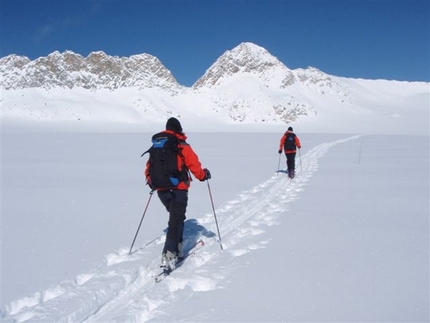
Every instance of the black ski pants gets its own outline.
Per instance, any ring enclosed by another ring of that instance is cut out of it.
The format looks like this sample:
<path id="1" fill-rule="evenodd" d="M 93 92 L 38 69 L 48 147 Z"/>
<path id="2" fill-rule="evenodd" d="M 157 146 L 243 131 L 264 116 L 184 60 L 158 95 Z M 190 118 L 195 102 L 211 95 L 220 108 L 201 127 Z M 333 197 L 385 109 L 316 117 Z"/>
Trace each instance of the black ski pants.
<path id="1" fill-rule="evenodd" d="M 162 203 L 165 207 L 169 214 L 168 229 L 165 244 L 163 249 L 163 253 L 167 251 L 178 253 L 178 244 L 181 243 L 183 238 L 184 222 L 186 218 L 186 210 L 188 199 L 188 190 L 161 190 L 157 192 L 159 197 Z"/>
<path id="2" fill-rule="evenodd" d="M 295 152 L 293 153 L 286 153 L 287 170 L 290 171 L 294 171 L 295 169 L 295 160 L 296 154 Z"/>

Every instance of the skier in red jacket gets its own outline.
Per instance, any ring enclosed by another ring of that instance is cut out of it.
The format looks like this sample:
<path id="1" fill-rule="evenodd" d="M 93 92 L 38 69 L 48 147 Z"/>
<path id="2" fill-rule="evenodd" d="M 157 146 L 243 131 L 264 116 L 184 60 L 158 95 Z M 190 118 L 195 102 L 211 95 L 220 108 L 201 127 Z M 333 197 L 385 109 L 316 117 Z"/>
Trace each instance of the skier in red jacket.
<path id="1" fill-rule="evenodd" d="M 297 135 L 293 132 L 293 128 L 289 127 L 288 129 L 281 138 L 278 153 L 281 154 L 283 149 L 286 156 L 287 170 L 289 178 L 294 178 L 295 174 L 295 164 L 296 148 L 300 149 L 301 145 L 300 141 Z"/>
<path id="2" fill-rule="evenodd" d="M 182 242 L 185 216 L 188 199 L 188 190 L 192 179 L 189 175 L 190 171 L 199 181 L 204 181 L 212 177 L 208 169 L 202 167 L 197 155 L 186 141 L 187 136 L 183 133 L 181 123 L 174 117 L 168 119 L 166 126 L 166 130 L 161 133 L 172 134 L 179 140 L 178 146 L 180 153 L 177 157 L 178 170 L 182 170 L 184 165 L 187 175 L 181 179 L 178 185 L 174 188 L 163 189 L 157 187 L 157 193 L 161 202 L 169 213 L 168 229 L 162 255 L 161 267 L 173 270 L 179 258 L 183 257 Z M 150 169 L 150 163 L 148 159 L 145 171 L 145 176 L 148 184 L 152 189 L 149 167 Z"/>

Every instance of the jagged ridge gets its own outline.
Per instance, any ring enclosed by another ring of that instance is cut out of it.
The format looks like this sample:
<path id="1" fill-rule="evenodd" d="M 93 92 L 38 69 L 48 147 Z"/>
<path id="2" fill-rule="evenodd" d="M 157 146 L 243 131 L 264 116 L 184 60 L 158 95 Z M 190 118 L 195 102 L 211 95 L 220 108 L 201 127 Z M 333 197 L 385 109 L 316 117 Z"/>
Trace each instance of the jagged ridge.
<path id="1" fill-rule="evenodd" d="M 58 87 L 71 89 L 77 87 L 88 89 L 107 89 L 114 90 L 119 88 L 128 87 L 148 88 L 157 87 L 164 89 L 173 89 L 177 90 L 180 86 L 169 70 L 155 57 L 148 54 L 134 55 L 128 58 L 122 57 L 110 56 L 101 51 L 90 53 L 86 58 L 71 51 L 61 53 L 57 51 L 45 57 L 41 57 L 31 62 L 27 57 L 10 55 L 0 59 L 1 86 L 5 89 L 43 88 L 48 89 Z"/>
<path id="2" fill-rule="evenodd" d="M 192 87 L 186 87 L 179 84 L 168 69 L 155 57 L 148 54 L 135 55 L 128 58 L 105 55 L 102 51 L 90 53 L 87 58 L 69 51 L 62 53 L 56 52 L 32 61 L 23 56 L 11 55 L 0 59 L 0 85 L 5 90 L 18 90 L 31 89 L 37 91 L 40 98 L 38 105 L 32 102 L 30 109 L 23 95 L 11 94 L 5 91 L 2 115 L 23 116 L 39 119 L 52 120 L 59 118 L 70 120 L 85 120 L 89 118 L 103 120 L 107 118 L 138 121 L 142 118 L 146 120 L 160 120 L 172 115 L 180 116 L 184 115 L 193 116 L 200 115 L 225 121 L 253 123 L 290 123 L 298 121 L 303 116 L 314 116 L 327 106 L 342 107 L 347 106 L 350 110 L 367 111 L 368 102 L 362 101 L 368 91 L 370 97 L 375 97 L 373 88 L 354 80 L 328 75 L 313 67 L 291 70 L 265 49 L 247 41 L 226 52 L 216 60 L 203 76 L 198 79 Z M 70 100 L 61 106 L 50 99 L 46 91 L 58 88 L 71 95 Z M 380 98 L 386 101 L 399 94 L 398 88 L 393 88 Z M 426 91 L 419 90 L 416 95 L 426 95 Z M 110 117 L 121 110 L 121 116 Z M 90 104 L 85 104 L 85 98 L 90 99 Z M 111 94 L 100 93 L 107 89 Z M 358 103 L 357 99 L 361 100 L 365 105 Z M 80 103 L 74 105 L 72 101 Z"/>

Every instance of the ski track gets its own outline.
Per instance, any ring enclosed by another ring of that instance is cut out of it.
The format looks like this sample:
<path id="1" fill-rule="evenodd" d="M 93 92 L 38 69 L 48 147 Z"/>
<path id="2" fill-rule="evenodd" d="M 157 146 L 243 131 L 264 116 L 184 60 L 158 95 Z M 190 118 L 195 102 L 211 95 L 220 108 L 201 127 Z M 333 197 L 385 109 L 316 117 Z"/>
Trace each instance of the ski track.
<path id="1" fill-rule="evenodd" d="M 304 186 L 318 169 L 318 161 L 331 147 L 361 137 L 354 136 L 343 139 L 318 145 L 297 161 L 297 177 L 291 181 L 285 174 L 276 173 L 266 181 L 247 191 L 242 192 L 234 199 L 226 203 L 216 210 L 224 251 L 220 251 L 220 243 L 214 233 L 211 237 L 201 233 L 196 239 L 202 238 L 206 245 L 194 255 L 190 256 L 173 274 L 157 284 L 152 276 L 159 271 L 159 246 L 164 243 L 165 234 L 136 250 L 130 256 L 126 247 L 106 256 L 102 265 L 90 272 L 78 275 L 74 280 L 62 282 L 59 285 L 12 302 L 3 308 L 1 314 L 2 322 L 148 322 L 155 318 L 176 299 L 176 292 L 188 288 L 191 292 L 208 291 L 219 288 L 228 273 L 228 263 L 220 261 L 244 255 L 258 249 L 265 248 L 270 239 L 265 234 L 267 227 L 279 224 L 281 214 L 288 211 L 288 205 L 298 199 Z M 198 219 L 199 225 L 217 233 L 213 212 Z M 217 266 L 217 271 L 210 270 L 213 266 Z M 211 265 L 206 269 L 205 264 Z"/>

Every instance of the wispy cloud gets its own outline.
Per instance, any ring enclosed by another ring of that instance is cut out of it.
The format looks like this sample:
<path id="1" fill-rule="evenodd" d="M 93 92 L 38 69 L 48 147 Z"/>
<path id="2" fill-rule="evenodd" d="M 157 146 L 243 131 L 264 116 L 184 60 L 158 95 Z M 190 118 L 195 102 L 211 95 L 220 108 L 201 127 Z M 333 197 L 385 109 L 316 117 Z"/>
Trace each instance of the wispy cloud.
<path id="1" fill-rule="evenodd" d="M 60 19 L 49 24 L 44 25 L 43 27 L 36 29 L 34 39 L 35 42 L 39 42 L 47 39 L 56 33 L 65 31 L 69 28 L 79 27 L 85 24 L 99 12 L 102 4 L 98 2 L 92 2 L 88 9 L 77 14 L 71 15 L 66 16 Z"/>
<path id="2" fill-rule="evenodd" d="M 49 36 L 54 30 L 54 29 L 53 25 L 46 25 L 40 29 L 38 33 L 39 33 L 39 37 L 42 38 Z"/>
<path id="3" fill-rule="evenodd" d="M 87 10 L 79 14 L 78 14 L 71 16 L 65 17 L 61 23 L 62 28 L 63 27 L 70 27 L 79 26 L 84 24 L 91 18 L 96 15 L 99 11 L 102 5 L 101 3 L 92 3 L 91 7 Z"/>

